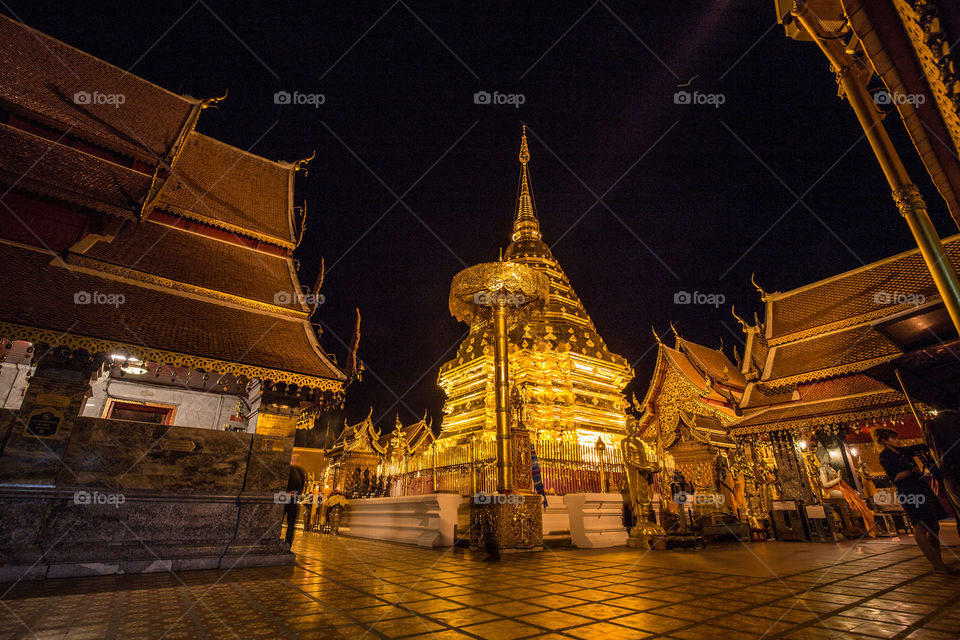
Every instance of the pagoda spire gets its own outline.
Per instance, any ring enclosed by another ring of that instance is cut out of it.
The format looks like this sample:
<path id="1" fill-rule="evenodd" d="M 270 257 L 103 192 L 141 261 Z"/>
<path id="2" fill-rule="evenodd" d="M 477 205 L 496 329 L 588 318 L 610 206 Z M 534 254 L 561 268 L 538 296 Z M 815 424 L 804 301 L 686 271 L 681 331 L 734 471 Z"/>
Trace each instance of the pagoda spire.
<path id="1" fill-rule="evenodd" d="M 521 174 L 518 199 L 512 237 L 512 241 L 525 240 L 541 240 L 541 235 L 539 225 L 536 215 L 527 167 L 530 157 L 526 135 L 526 127 L 523 125 L 519 158 L 521 165 Z"/>

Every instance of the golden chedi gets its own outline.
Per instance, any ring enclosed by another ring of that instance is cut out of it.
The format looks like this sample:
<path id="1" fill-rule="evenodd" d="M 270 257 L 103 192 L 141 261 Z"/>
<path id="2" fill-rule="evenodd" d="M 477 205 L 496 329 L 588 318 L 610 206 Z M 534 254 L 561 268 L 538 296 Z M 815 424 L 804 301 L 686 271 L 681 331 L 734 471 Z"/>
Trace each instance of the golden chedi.
<path id="1" fill-rule="evenodd" d="M 626 435 L 624 386 L 633 378 L 633 370 L 624 358 L 608 350 L 562 269 L 542 239 L 528 172 L 529 153 L 524 129 L 520 150 L 521 176 L 512 239 L 503 256 L 504 260 L 529 266 L 546 276 L 549 281 L 549 293 L 544 312 L 509 334 L 509 378 L 522 392 L 528 416 L 527 427 L 534 438 L 573 440 L 592 445 L 600 435 L 609 444 L 616 445 Z M 457 443 L 479 434 L 490 440 L 496 434 L 493 335 L 490 320 L 472 322 L 469 335 L 460 346 L 455 357 L 441 367 L 438 381 L 446 396 L 442 429 L 438 443 Z"/>

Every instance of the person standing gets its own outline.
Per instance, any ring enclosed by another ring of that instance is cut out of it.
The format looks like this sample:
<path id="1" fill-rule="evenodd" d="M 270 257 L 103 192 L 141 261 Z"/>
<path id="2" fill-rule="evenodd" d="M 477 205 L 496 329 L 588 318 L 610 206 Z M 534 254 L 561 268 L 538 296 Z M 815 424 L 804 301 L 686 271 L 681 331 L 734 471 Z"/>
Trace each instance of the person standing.
<path id="1" fill-rule="evenodd" d="M 875 428 L 871 434 L 879 450 L 879 460 L 891 482 L 895 485 L 899 502 L 913 525 L 917 543 L 926 558 L 932 565 L 936 573 L 945 574 L 954 574 L 958 571 L 943 563 L 939 535 L 940 528 L 939 521 L 947 516 L 938 499 L 926 482 L 922 479 L 922 475 L 913 458 L 914 447 L 902 447 L 894 430 L 883 428 Z"/>
<path id="2" fill-rule="evenodd" d="M 306 480 L 306 471 L 296 463 L 300 460 L 298 454 L 293 454 L 290 467 L 287 486 L 286 490 L 288 499 L 284 507 L 284 513 L 287 527 L 285 536 L 285 540 L 289 547 L 291 547 L 294 539 L 299 511 L 299 498 L 303 491 Z"/>
<path id="3" fill-rule="evenodd" d="M 960 401 L 955 393 L 944 391 L 933 399 L 937 410 L 934 417 L 924 422 L 922 429 L 923 436 L 928 445 L 939 468 L 943 486 L 954 512 L 959 528 L 960 526 L 960 409 Z"/>

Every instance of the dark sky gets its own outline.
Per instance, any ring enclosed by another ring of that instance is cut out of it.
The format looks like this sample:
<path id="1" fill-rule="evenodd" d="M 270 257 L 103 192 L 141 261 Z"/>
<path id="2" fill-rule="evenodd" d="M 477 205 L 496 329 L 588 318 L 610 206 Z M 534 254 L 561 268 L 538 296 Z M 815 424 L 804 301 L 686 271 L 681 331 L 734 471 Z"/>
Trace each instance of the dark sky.
<path id="1" fill-rule="evenodd" d="M 343 361 L 356 307 L 364 314 L 360 353 L 367 375 L 347 393 L 346 418 L 360 420 L 371 405 L 381 426 L 389 429 L 397 412 L 406 423 L 427 410 L 438 422 L 443 398 L 435 380 L 439 364 L 450 357 L 466 329 L 448 314 L 447 295 L 451 276 L 467 265 L 494 259 L 509 240 L 519 167 L 517 157 L 521 122 L 529 127 L 532 178 L 542 231 L 609 347 L 635 364 L 639 396 L 647 387 L 655 356 L 650 326 L 664 333 L 672 320 L 686 338 L 729 351 L 742 337 L 729 305 L 748 317 L 762 309 L 749 274 L 769 291 L 788 290 L 915 246 L 848 104 L 840 100 L 828 64 L 813 44 L 789 41 L 775 22 L 774 0 L 741 0 L 671 3 L 443 2 L 54 2 L 2 0 L 0 10 L 73 45 L 179 93 L 205 98 L 230 93 L 220 109 L 204 112 L 198 130 L 273 160 L 294 160 L 318 151 L 307 176 L 298 175 L 296 199 L 308 202 L 307 232 L 298 252 L 301 280 L 310 285 L 326 259 L 321 343 Z M 886 120 L 943 236 L 957 231 L 904 134 L 902 122 L 893 114 Z M 686 91 L 723 95 L 722 106 L 675 104 L 676 87 L 693 79 Z M 276 91 L 324 94 L 323 106 L 273 104 Z M 523 106 L 473 104 L 477 91 L 524 95 Z M 723 295 L 723 306 L 674 304 L 677 291 Z"/>

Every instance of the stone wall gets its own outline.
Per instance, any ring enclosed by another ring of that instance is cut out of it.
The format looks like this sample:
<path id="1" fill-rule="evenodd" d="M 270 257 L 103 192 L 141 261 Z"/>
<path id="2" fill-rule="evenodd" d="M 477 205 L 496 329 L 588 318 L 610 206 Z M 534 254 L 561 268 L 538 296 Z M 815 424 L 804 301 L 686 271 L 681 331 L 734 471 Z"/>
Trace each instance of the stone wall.
<path id="1" fill-rule="evenodd" d="M 44 577 L 230 567 L 293 563 L 293 556 L 279 538 L 282 506 L 275 496 L 285 489 L 293 440 L 292 436 L 272 436 L 81 417 L 67 416 L 57 473 L 27 487 L 17 477 L 33 477 L 29 461 L 7 446 L 0 454 L 0 466 L 4 470 L 0 490 L 0 581 Z M 17 441 L 24 426 L 15 419 L 7 424 L 12 442 Z"/>

